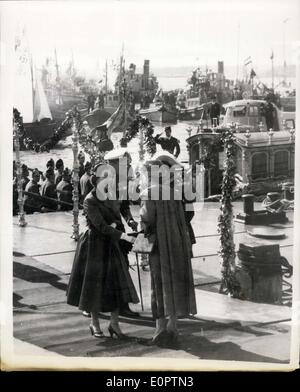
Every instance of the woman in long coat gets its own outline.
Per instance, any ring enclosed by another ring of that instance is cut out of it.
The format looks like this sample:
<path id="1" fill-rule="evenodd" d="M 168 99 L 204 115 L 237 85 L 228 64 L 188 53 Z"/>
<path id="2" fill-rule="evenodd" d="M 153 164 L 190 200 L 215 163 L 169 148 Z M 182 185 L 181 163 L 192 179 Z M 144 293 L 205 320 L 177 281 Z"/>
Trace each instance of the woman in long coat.
<path id="1" fill-rule="evenodd" d="M 123 226 L 120 218 L 118 201 L 112 200 L 101 200 L 97 186 L 101 179 L 97 178 L 94 189 L 85 198 L 83 205 L 87 220 L 88 228 L 81 236 L 78 243 L 67 292 L 67 303 L 80 309 L 91 313 L 91 320 L 90 329 L 93 336 L 98 337 L 104 336 L 99 323 L 98 312 L 111 312 L 110 324 L 108 329 L 111 336 L 115 335 L 119 338 L 124 338 L 118 323 L 119 310 L 123 303 L 138 303 L 139 299 L 129 273 L 125 255 L 120 246 L 120 239 L 130 243 L 134 243 L 134 238 L 125 234 L 122 230 Z"/>
<path id="2" fill-rule="evenodd" d="M 169 200 L 165 200 L 161 197 L 164 186 L 159 183 L 148 188 L 147 193 L 144 191 L 141 196 L 141 208 L 140 212 L 141 220 L 141 224 L 146 236 L 154 233 L 156 237 L 156 243 L 152 252 L 149 256 L 150 269 L 151 273 L 151 294 L 152 310 L 153 316 L 156 320 L 156 328 L 151 343 L 158 343 L 162 340 L 171 338 L 177 340 L 178 333 L 177 328 L 177 318 L 182 318 L 196 313 L 196 305 L 191 262 L 191 243 L 182 200 L 174 200 L 174 193 L 170 184 L 171 191 Z M 151 200 L 151 195 L 149 191 L 153 190 L 156 186 L 159 188 L 159 200 Z M 147 194 L 147 200 L 143 200 Z"/>

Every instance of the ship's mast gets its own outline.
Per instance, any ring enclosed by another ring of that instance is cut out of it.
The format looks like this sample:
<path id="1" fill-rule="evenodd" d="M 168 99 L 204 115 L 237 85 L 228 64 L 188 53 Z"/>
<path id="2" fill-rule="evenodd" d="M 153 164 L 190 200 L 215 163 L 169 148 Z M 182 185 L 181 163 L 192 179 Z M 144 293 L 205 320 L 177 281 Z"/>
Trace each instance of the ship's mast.
<path id="1" fill-rule="evenodd" d="M 286 18 L 283 22 L 283 77 L 284 77 L 283 81 L 283 85 L 286 86 L 287 82 L 286 77 L 287 79 L 287 70 L 286 57 L 286 53 L 285 36 L 285 28 L 286 24 L 289 20 L 289 18 Z"/>
<path id="2" fill-rule="evenodd" d="M 119 97 L 120 103 L 122 100 L 122 86 L 123 70 L 124 52 L 124 44 L 123 42 L 121 56 L 120 55 L 119 75 Z"/>
<path id="3" fill-rule="evenodd" d="M 56 75 L 56 80 L 58 83 L 60 79 L 59 78 L 59 68 L 57 58 L 57 52 L 55 47 L 55 59 Z"/>
<path id="4" fill-rule="evenodd" d="M 274 53 L 272 49 L 272 53 L 270 59 L 271 59 L 272 69 L 272 89 L 274 93 Z"/>
<path id="5" fill-rule="evenodd" d="M 240 36 L 240 24 L 238 24 L 237 39 L 237 55 L 236 72 L 236 83 L 237 83 L 239 75 L 239 58 Z"/>
<path id="6" fill-rule="evenodd" d="M 55 60 L 56 76 L 56 82 L 58 87 L 57 91 L 58 89 L 58 100 L 60 104 L 62 100 L 61 99 L 60 79 L 59 72 L 59 67 L 57 59 L 57 54 L 56 47 L 54 51 L 55 53 Z"/>
<path id="7" fill-rule="evenodd" d="M 34 116 L 34 112 L 35 96 L 35 92 L 34 79 L 33 66 L 33 62 L 32 55 L 30 55 L 30 65 L 31 77 L 32 93 L 32 102 L 33 114 L 33 118 Z"/>
<path id="8" fill-rule="evenodd" d="M 108 86 L 108 66 L 107 61 L 106 59 L 105 68 L 105 102 L 107 106 L 107 102 Z"/>

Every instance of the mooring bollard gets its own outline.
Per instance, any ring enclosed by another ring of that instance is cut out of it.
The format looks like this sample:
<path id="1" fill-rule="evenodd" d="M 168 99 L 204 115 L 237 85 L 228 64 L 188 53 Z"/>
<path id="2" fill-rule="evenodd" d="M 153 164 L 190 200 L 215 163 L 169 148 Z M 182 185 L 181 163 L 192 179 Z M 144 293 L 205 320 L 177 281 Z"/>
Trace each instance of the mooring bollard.
<path id="1" fill-rule="evenodd" d="M 254 195 L 252 194 L 246 194 L 242 196 L 243 201 L 243 205 L 244 209 L 243 210 L 245 214 L 252 215 L 254 212 Z"/>
<path id="2" fill-rule="evenodd" d="M 294 200 L 294 184 L 290 182 L 287 182 L 282 184 L 283 196 L 284 199 L 287 200 Z"/>

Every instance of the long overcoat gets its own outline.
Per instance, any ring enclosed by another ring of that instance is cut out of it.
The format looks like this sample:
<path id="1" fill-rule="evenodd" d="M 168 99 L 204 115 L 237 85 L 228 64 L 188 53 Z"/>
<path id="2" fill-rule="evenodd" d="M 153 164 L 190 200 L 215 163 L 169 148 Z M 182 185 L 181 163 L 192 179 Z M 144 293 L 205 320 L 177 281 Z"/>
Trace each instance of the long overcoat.
<path id="1" fill-rule="evenodd" d="M 185 317 L 189 315 L 197 313 L 191 261 L 191 244 L 182 201 L 180 200 L 142 200 L 140 213 L 142 224 L 146 234 L 156 233 L 156 244 L 153 251 L 149 256 L 150 269 L 151 273 L 151 292 L 152 312 L 155 319 L 172 315 L 179 317 Z"/>
<path id="2" fill-rule="evenodd" d="M 103 201 L 99 201 L 96 196 L 94 189 L 87 196 L 84 201 L 84 211 L 87 218 L 88 228 L 81 236 L 78 243 L 68 287 L 67 294 L 67 303 L 71 305 L 78 306 L 80 310 L 95 312 L 109 312 L 121 307 L 125 303 L 138 303 L 139 301 L 135 288 L 129 273 L 125 252 L 120 239 L 123 231 L 123 225 L 121 221 L 118 202 L 109 200 Z M 112 222 L 116 224 L 116 228 L 111 226 Z"/>

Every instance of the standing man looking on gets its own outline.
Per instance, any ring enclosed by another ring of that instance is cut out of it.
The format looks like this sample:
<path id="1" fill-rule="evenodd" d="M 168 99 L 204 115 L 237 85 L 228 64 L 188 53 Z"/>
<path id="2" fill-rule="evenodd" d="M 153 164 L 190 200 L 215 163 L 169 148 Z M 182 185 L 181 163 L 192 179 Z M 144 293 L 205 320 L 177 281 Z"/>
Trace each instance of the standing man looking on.
<path id="1" fill-rule="evenodd" d="M 221 112 L 221 106 L 217 101 L 216 96 L 213 96 L 212 99 L 211 107 L 210 108 L 209 113 L 211 121 L 211 125 L 213 126 L 215 125 L 219 125 L 219 119 Z M 216 119 L 216 124 L 214 124 L 214 119 Z"/>
<path id="2" fill-rule="evenodd" d="M 95 106 L 96 97 L 95 97 L 93 93 L 92 93 L 90 94 L 89 94 L 87 98 L 88 108 L 88 113 L 92 112 L 94 110 Z"/>
<path id="3" fill-rule="evenodd" d="M 162 149 L 167 151 L 173 155 L 177 158 L 178 157 L 180 153 L 180 149 L 179 140 L 172 136 L 171 135 L 172 130 L 170 126 L 165 127 L 165 137 L 162 137 L 161 134 L 156 135 L 154 139 L 156 143 L 161 145 Z"/>

